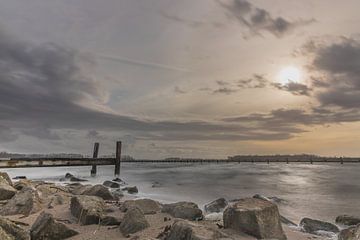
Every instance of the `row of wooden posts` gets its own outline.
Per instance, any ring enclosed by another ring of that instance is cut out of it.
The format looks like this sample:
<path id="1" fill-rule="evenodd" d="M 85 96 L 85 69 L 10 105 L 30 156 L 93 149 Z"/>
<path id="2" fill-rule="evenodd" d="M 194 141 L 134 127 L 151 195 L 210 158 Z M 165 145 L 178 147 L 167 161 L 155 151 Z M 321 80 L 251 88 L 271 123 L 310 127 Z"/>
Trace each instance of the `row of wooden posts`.
<path id="1" fill-rule="evenodd" d="M 114 172 L 115 176 L 119 177 L 120 176 L 121 160 L 122 142 L 117 140 L 116 145 L 115 164 L 115 168 Z M 98 158 L 99 148 L 100 145 L 97 141 L 95 144 L 94 142 L 93 157 L 94 160 Z M 96 176 L 97 172 L 97 165 L 93 163 L 91 171 L 91 176 Z"/>

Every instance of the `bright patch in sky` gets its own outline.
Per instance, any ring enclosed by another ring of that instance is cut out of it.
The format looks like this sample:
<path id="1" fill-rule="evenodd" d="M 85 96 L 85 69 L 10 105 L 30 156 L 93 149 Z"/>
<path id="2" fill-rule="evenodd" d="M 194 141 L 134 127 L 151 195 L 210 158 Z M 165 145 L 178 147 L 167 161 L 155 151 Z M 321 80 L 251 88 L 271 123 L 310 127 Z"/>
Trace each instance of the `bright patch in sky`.
<path id="1" fill-rule="evenodd" d="M 279 82 L 283 84 L 287 84 L 289 82 L 293 82 L 297 83 L 301 81 L 301 73 L 299 69 L 293 66 L 289 66 L 284 68 L 279 72 Z"/>

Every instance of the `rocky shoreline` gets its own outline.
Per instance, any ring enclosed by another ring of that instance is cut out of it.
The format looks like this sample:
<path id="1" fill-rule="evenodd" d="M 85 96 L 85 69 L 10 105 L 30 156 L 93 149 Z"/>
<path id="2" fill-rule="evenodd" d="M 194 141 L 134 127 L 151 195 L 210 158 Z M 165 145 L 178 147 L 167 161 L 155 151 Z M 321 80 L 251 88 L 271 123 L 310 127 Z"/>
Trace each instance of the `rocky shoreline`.
<path id="1" fill-rule="evenodd" d="M 136 194 L 139 190 L 135 186 L 129 187 L 120 179 L 113 179 L 97 185 L 86 185 L 85 180 L 68 173 L 64 176 L 62 185 L 49 182 L 28 180 L 24 176 L 13 182 L 6 172 L 0 172 L 0 240 L 50 240 L 71 239 L 76 240 L 105 239 L 109 240 L 122 239 L 197 240 L 225 239 L 230 240 L 271 239 L 286 240 L 319 239 L 360 240 L 360 219 L 356 217 L 343 215 L 336 218 L 335 223 L 330 223 L 304 217 L 299 224 L 294 223 L 279 213 L 276 201 L 260 195 L 228 202 L 222 198 L 212 201 L 202 210 L 194 203 L 181 201 L 169 204 L 165 204 L 149 199 L 137 199 Z"/>

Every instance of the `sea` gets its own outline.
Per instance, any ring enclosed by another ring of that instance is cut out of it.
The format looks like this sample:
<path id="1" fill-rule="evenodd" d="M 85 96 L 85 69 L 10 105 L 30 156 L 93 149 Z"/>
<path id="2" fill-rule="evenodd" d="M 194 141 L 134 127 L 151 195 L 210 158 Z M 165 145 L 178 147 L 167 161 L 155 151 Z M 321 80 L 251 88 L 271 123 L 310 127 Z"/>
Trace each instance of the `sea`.
<path id="1" fill-rule="evenodd" d="M 297 223 L 304 217 L 306 217 L 333 222 L 338 215 L 346 214 L 360 216 L 360 164 L 355 163 L 341 164 L 336 163 L 320 164 L 296 163 L 272 163 L 268 164 L 256 163 L 215 163 L 207 164 L 193 163 L 189 164 L 179 163 L 122 163 L 120 178 L 130 186 L 137 186 L 139 190 L 137 197 L 154 199 L 166 203 L 181 201 L 191 201 L 196 203 L 201 207 L 218 198 L 223 197 L 229 201 L 241 198 L 251 197 L 256 194 L 276 198 L 281 214 L 291 220 Z M 90 177 L 90 167 L 25 168 L 21 169 L 5 169 L 1 170 L 9 173 L 11 177 L 20 176 L 25 176 L 29 179 L 50 181 L 65 184 L 59 181 L 68 172 L 87 180 L 92 184 L 98 184 L 114 178 L 114 166 L 98 166 L 98 172 L 96 177 Z"/>

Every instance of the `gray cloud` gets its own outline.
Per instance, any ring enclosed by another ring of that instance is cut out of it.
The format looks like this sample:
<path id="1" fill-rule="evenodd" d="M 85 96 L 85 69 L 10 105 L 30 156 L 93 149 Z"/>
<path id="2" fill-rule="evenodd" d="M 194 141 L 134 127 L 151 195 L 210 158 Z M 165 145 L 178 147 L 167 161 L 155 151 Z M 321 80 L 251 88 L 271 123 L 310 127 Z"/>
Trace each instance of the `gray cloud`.
<path id="1" fill-rule="evenodd" d="M 227 87 L 223 87 L 213 90 L 213 94 L 224 94 L 228 95 L 236 92 L 239 90 L 233 88 Z"/>
<path id="2" fill-rule="evenodd" d="M 226 9 L 230 17 L 237 19 L 238 21 L 249 29 L 252 34 L 259 35 L 265 31 L 270 33 L 279 38 L 290 32 L 295 29 L 295 28 L 313 23 L 315 21 L 314 19 L 308 20 L 302 20 L 290 21 L 282 17 L 274 17 L 266 10 L 255 6 L 246 0 L 230 0 L 225 2 L 218 0 L 221 6 Z"/>
<path id="3" fill-rule="evenodd" d="M 323 106 L 334 106 L 346 109 L 359 108 L 360 106 L 360 43 L 357 39 L 345 38 L 341 38 L 331 42 L 323 41 L 317 41 L 313 40 L 304 45 L 303 54 L 312 59 L 311 65 L 308 67 L 312 74 L 320 76 L 318 77 L 312 77 L 312 83 L 316 90 L 316 98 Z"/>
<path id="4" fill-rule="evenodd" d="M 293 82 L 291 81 L 285 84 L 278 83 L 274 83 L 271 85 L 280 90 L 282 90 L 287 91 L 295 95 L 302 95 L 309 96 L 312 89 L 308 86 L 304 84 Z"/>
<path id="5" fill-rule="evenodd" d="M 212 22 L 195 20 L 190 19 L 186 19 L 176 15 L 170 14 L 164 11 L 161 11 L 160 14 L 163 17 L 174 22 L 178 23 L 183 24 L 192 28 L 197 28 L 210 26 L 211 27 L 217 28 L 221 28 L 225 26 L 225 24 L 218 22 L 210 21 Z"/>
<path id="6" fill-rule="evenodd" d="M 258 74 L 254 74 L 251 78 L 246 79 L 242 79 L 238 81 L 238 87 L 243 88 L 264 88 L 268 86 L 269 80 L 267 79 L 262 75 Z"/>

